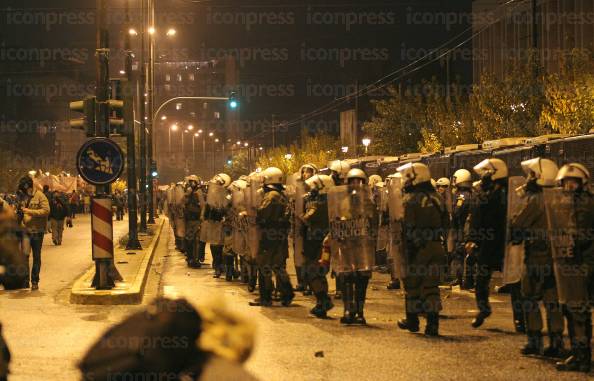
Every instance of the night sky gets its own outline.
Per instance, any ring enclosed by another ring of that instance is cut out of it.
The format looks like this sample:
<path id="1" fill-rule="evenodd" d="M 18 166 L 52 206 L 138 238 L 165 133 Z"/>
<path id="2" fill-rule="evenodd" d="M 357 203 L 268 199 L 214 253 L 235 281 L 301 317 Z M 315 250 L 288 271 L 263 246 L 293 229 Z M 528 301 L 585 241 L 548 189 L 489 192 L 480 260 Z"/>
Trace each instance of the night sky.
<path id="1" fill-rule="evenodd" d="M 240 83 L 236 91 L 241 97 L 241 122 L 269 121 L 273 113 L 278 121 L 290 121 L 356 89 L 372 83 L 386 74 L 403 67 L 470 27 L 471 1 L 293 1 L 156 1 L 158 31 L 174 26 L 178 32 L 174 39 L 157 39 L 157 56 L 172 60 L 189 61 L 219 59 L 231 54 L 238 58 Z M 3 0 L 0 10 L 0 120 L 5 126 L 15 122 L 28 127 L 18 129 L 19 138 L 33 139 L 39 132 L 35 125 L 61 125 L 68 119 L 68 102 L 94 92 L 95 0 Z M 110 37 L 112 49 L 111 72 L 117 72 L 122 66 L 123 37 L 126 30 L 124 19 L 124 0 L 111 0 L 110 5 Z M 300 125 L 337 134 L 338 111 L 354 107 L 354 101 L 344 103 L 299 125 L 294 125 L 279 136 L 279 141 L 288 143 L 297 136 Z M 451 58 L 450 77 L 468 85 L 472 77 L 472 62 L 464 52 L 472 47 L 467 45 Z M 436 77 L 445 83 L 446 71 L 445 60 L 440 60 L 398 80 L 396 84 L 416 84 L 423 78 Z M 370 116 L 369 97 L 360 97 L 359 104 L 363 121 Z M 131 1 L 133 19 L 138 21 L 139 1 Z M 14 135 L 14 129 L 3 128 L 7 140 Z M 38 149 L 43 154 L 43 143 Z"/>

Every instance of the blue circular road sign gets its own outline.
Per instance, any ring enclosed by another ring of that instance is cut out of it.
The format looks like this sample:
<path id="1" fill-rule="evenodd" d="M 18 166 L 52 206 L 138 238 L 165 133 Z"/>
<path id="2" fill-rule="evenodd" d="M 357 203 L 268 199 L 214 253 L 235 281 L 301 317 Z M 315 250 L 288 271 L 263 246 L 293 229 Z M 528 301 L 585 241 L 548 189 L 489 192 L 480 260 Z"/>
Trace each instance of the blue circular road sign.
<path id="1" fill-rule="evenodd" d="M 104 185 L 109 184 L 117 180 L 120 176 L 124 168 L 124 154 L 118 145 L 113 141 L 108 138 L 93 138 L 84 143 L 77 155 L 77 168 L 79 173 L 84 180 L 93 185 Z"/>

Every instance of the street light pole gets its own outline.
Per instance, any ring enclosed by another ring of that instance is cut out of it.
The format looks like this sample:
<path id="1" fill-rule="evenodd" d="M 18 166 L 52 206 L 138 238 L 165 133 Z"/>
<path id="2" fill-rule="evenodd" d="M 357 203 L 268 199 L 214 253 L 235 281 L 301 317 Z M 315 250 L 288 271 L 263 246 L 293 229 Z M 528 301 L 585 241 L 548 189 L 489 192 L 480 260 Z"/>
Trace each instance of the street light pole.
<path id="1" fill-rule="evenodd" d="M 147 186 L 146 182 L 147 178 L 147 134 L 146 123 L 147 119 L 146 112 L 146 73 L 145 50 L 145 34 L 147 30 L 145 0 L 141 0 L 141 26 L 140 38 L 141 42 L 140 57 L 140 92 L 139 96 L 140 102 L 139 106 L 140 122 L 140 172 L 139 176 L 140 182 L 140 224 L 139 232 L 143 233 L 147 233 L 147 223 L 146 219 L 147 215 Z"/>
<path id="2" fill-rule="evenodd" d="M 107 0 L 96 0 L 98 19 L 97 18 L 96 41 L 97 46 L 96 51 L 96 93 L 95 91 L 97 105 L 95 119 L 96 117 L 96 135 L 99 137 L 109 138 L 109 118 L 108 101 L 110 96 L 109 75 L 109 32 L 107 26 Z M 113 248 L 111 254 L 111 259 L 95 259 L 95 274 L 92 281 L 92 286 L 98 289 L 110 289 L 114 287 L 116 280 L 123 280 L 115 266 L 113 259 Z M 96 199 L 110 199 L 110 184 L 95 187 L 97 190 Z M 92 208 L 94 213 L 97 201 L 93 200 Z M 111 233 L 113 237 L 113 226 Z"/>
<path id="3" fill-rule="evenodd" d="M 126 247 L 127 250 L 135 250 L 142 249 L 141 245 L 138 239 L 138 231 L 137 194 L 137 188 L 136 165 L 135 129 L 132 86 L 133 81 L 132 64 L 131 37 L 128 30 L 125 35 L 125 49 L 126 53 L 125 70 L 127 78 L 124 95 L 125 99 L 125 106 L 124 115 L 126 126 L 127 154 L 128 194 L 128 223 L 129 227 L 128 240 Z M 129 0 L 126 0 L 126 22 L 130 28 L 129 5 Z"/>
<path id="4" fill-rule="evenodd" d="M 148 86 L 147 95 L 148 106 L 147 147 L 148 164 L 149 168 L 147 172 L 148 196 L 148 224 L 155 224 L 154 195 L 154 182 L 153 175 L 154 167 L 153 146 L 154 142 L 153 135 L 153 115 L 154 93 L 154 29 L 155 25 L 154 16 L 155 8 L 154 0 L 148 0 L 148 17 L 149 24 L 153 33 L 149 33 L 148 37 L 149 41 L 149 57 L 148 72 Z"/>

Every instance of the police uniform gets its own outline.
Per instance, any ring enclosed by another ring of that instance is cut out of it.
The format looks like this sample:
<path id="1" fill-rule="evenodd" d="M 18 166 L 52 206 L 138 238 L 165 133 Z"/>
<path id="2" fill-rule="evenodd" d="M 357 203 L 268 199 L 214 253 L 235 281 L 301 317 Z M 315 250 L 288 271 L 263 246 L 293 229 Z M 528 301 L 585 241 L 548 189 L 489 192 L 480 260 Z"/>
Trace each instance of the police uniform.
<path id="1" fill-rule="evenodd" d="M 427 321 L 426 334 L 437 335 L 439 322 L 438 313 L 442 309 L 439 290 L 442 269 L 445 264 L 445 252 L 442 244 L 449 225 L 449 218 L 441 197 L 432 188 L 430 183 L 426 182 L 406 189 L 403 201 L 404 207 L 404 218 L 403 222 L 405 249 L 407 261 L 406 275 L 403 280 L 405 294 L 406 320 L 405 328 L 413 331 L 418 330 L 418 314 L 426 313 Z"/>
<path id="2" fill-rule="evenodd" d="M 529 342 L 524 352 L 534 351 L 539 352 L 542 345 L 542 333 L 543 325 L 539 302 L 543 303 L 546 311 L 547 321 L 547 329 L 550 341 L 549 353 L 556 352 L 563 346 L 563 336 L 564 324 L 563 315 L 559 306 L 553 267 L 551 250 L 545 233 L 547 226 L 544 201 L 542 189 L 537 188 L 527 191 L 525 197 L 526 201 L 525 205 L 517 215 L 513 216 L 511 225 L 512 231 L 512 241 L 517 242 L 523 241 L 525 249 L 525 267 L 521 281 L 521 291 L 525 302 L 526 326 Z"/>
<path id="3" fill-rule="evenodd" d="M 463 288 L 470 288 L 474 286 L 474 281 L 468 268 L 466 271 L 467 277 L 467 282 L 463 283 L 464 267 L 464 259 L 466 255 L 464 247 L 465 242 L 464 238 L 467 219 L 469 215 L 472 201 L 472 193 L 471 189 L 458 187 L 454 195 L 454 202 L 452 210 L 451 229 L 452 227 L 453 251 L 450 265 L 452 274 L 455 278 L 456 283 L 461 284 Z"/>
<path id="4" fill-rule="evenodd" d="M 200 267 L 199 253 L 198 248 L 201 224 L 202 205 L 203 201 L 201 192 L 190 188 L 185 197 L 184 209 L 185 231 L 185 241 L 186 259 L 190 267 Z"/>
<path id="5" fill-rule="evenodd" d="M 328 283 L 326 277 L 329 270 L 328 265 L 320 263 L 324 239 L 327 235 L 329 231 L 329 227 L 327 194 L 311 193 L 305 197 L 305 213 L 302 218 L 305 224 L 304 233 L 304 268 L 305 280 L 309 287 L 316 297 L 316 305 L 311 313 L 319 317 L 324 317 L 326 313 L 333 305 L 328 295 Z"/>
<path id="6" fill-rule="evenodd" d="M 286 268 L 286 261 L 288 257 L 288 235 L 290 224 L 288 213 L 288 200 L 282 189 L 282 185 L 266 185 L 262 201 L 257 210 L 256 221 L 261 230 L 260 249 L 256 260 L 259 269 L 260 303 L 269 305 L 272 300 L 273 285 L 272 278 L 273 272 L 276 277 L 277 283 L 277 288 L 280 292 L 283 305 L 289 305 L 294 297 L 293 289 Z"/>

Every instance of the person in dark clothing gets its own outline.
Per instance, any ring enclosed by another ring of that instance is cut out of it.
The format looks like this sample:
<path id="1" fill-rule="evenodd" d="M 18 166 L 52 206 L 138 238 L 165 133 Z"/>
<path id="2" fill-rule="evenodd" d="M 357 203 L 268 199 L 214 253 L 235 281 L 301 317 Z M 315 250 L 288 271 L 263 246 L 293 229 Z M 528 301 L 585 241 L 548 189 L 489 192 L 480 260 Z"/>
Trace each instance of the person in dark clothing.
<path id="1" fill-rule="evenodd" d="M 466 283 L 463 282 L 464 268 L 465 264 L 464 233 L 467 219 L 469 215 L 472 202 L 472 182 L 471 173 L 465 169 L 459 169 L 454 174 L 452 178 L 453 186 L 455 187 L 454 200 L 452 207 L 452 219 L 451 223 L 452 235 L 452 249 L 450 261 L 450 266 L 451 274 L 454 278 L 453 282 L 449 285 L 459 285 L 465 289 L 474 288 L 474 281 L 473 277 Z"/>
<path id="2" fill-rule="evenodd" d="M 75 217 L 79 207 L 79 203 L 80 199 L 78 193 L 74 190 L 70 195 L 69 200 L 70 206 L 69 211 L 70 209 L 71 216 L 70 216 L 73 220 Z"/>
<path id="3" fill-rule="evenodd" d="M 594 196 L 589 189 L 590 173 L 584 165 L 577 163 L 570 163 L 559 169 L 556 179 L 562 187 L 548 190 L 545 194 L 545 202 L 549 240 L 553 250 L 553 263 L 559 301 L 563 306 L 566 315 L 571 348 L 570 356 L 556 364 L 558 371 L 569 371 L 590 372 L 592 352 L 591 348 L 592 332 L 592 322 L 591 309 L 594 299 L 594 241 L 592 237 L 594 233 Z"/>
<path id="4" fill-rule="evenodd" d="M 507 218 L 507 196 L 508 168 L 502 160 L 495 158 L 489 158 L 474 166 L 474 171 L 481 177 L 480 190 L 474 200 L 470 216 L 468 236 L 466 240 L 465 249 L 468 255 L 475 256 L 477 265 L 475 298 L 479 311 L 472 323 L 473 328 L 480 328 L 486 318 L 491 315 L 491 307 L 489 301 L 490 283 L 493 272 L 502 270 L 506 240 Z M 516 330 L 520 328 L 520 317 L 516 315 L 516 311 L 514 307 L 514 321 L 516 325 Z"/>
<path id="5" fill-rule="evenodd" d="M 69 208 L 64 196 L 60 195 L 54 195 L 50 201 L 50 209 L 49 220 L 51 228 L 52 236 L 52 240 L 55 245 L 61 245 L 62 243 L 63 233 L 65 224 L 65 220 L 71 215 Z"/>
<path id="6" fill-rule="evenodd" d="M 283 173 L 279 168 L 271 167 L 262 172 L 264 183 L 264 194 L 261 202 L 257 210 L 256 221 L 260 228 L 262 233 L 259 250 L 256 260 L 258 268 L 260 298 L 250 303 L 251 306 L 271 307 L 272 303 L 273 283 L 272 279 L 273 273 L 276 277 L 277 288 L 280 292 L 282 306 L 289 306 L 294 298 L 294 294 L 290 279 L 286 269 L 286 261 L 288 257 L 288 237 L 290 225 L 288 206 L 288 200 L 282 184 Z"/>
<path id="7" fill-rule="evenodd" d="M 309 312 L 313 315 L 319 318 L 324 318 L 329 310 L 333 308 L 333 304 L 328 294 L 328 284 L 326 276 L 329 270 L 329 263 L 322 261 L 322 257 L 323 243 L 329 232 L 329 225 L 327 195 L 328 190 L 334 186 L 334 182 L 330 176 L 324 175 L 316 175 L 306 180 L 306 184 L 310 191 L 305 198 L 305 211 L 303 215 L 298 217 L 303 221 L 304 227 L 304 262 L 303 266 L 304 272 L 304 280 L 315 296 L 316 300 L 316 306 Z"/>
<path id="8" fill-rule="evenodd" d="M 13 208 L 5 201 L 0 198 L 0 267 L 5 269 L 0 274 L 0 284 L 7 290 L 20 289 L 25 282 L 28 282 L 28 266 L 25 261 L 25 257 L 20 249 L 20 243 L 23 232 L 17 223 L 17 219 Z M 11 355 L 7 345 L 2 335 L 2 326 L 0 323 L 0 381 L 6 381 L 8 376 Z"/>
<path id="9" fill-rule="evenodd" d="M 410 163 L 398 168 L 404 182 L 403 215 L 403 230 L 404 254 L 406 266 L 402 279 L 405 292 L 405 302 L 406 318 L 398 321 L 399 328 L 416 333 L 419 329 L 419 315 L 424 314 L 427 320 L 425 335 L 430 336 L 439 336 L 439 312 L 442 308 L 439 287 L 441 275 L 441 270 L 444 266 L 446 257 L 443 244 L 449 227 L 449 216 L 443 200 L 431 185 L 430 169 L 423 163 Z"/>

